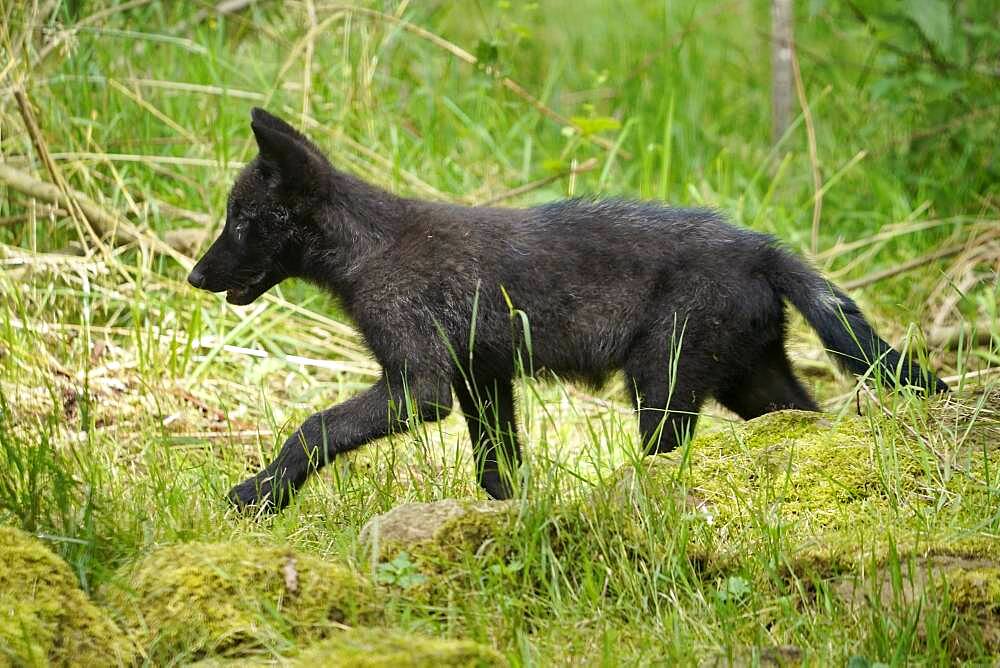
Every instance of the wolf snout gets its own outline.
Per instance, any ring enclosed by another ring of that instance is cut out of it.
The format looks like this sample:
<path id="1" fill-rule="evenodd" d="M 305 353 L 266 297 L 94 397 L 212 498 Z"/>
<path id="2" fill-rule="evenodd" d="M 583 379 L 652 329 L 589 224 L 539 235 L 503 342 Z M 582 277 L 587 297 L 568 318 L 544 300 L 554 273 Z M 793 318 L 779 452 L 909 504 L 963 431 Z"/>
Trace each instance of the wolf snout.
<path id="1" fill-rule="evenodd" d="M 196 288 L 203 289 L 205 286 L 206 280 L 206 276 L 204 272 L 196 267 L 189 273 L 187 280 L 189 284 Z"/>

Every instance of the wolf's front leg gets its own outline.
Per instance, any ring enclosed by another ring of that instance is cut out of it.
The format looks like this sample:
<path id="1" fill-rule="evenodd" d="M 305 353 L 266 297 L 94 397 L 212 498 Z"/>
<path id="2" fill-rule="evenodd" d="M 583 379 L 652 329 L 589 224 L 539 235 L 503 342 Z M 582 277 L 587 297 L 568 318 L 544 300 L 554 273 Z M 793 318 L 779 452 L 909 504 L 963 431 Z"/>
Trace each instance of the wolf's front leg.
<path id="1" fill-rule="evenodd" d="M 423 381 L 411 376 L 406 382 L 388 383 L 384 374 L 379 381 L 363 393 L 343 403 L 312 415 L 287 439 L 276 459 L 256 475 L 233 487 L 229 493 L 229 500 L 241 510 L 249 506 L 262 507 L 272 512 L 284 508 L 311 473 L 323 467 L 337 455 L 393 433 L 405 431 L 410 424 L 411 408 L 415 408 L 417 418 L 428 421 L 443 418 L 451 409 L 451 391 L 447 381 Z"/>

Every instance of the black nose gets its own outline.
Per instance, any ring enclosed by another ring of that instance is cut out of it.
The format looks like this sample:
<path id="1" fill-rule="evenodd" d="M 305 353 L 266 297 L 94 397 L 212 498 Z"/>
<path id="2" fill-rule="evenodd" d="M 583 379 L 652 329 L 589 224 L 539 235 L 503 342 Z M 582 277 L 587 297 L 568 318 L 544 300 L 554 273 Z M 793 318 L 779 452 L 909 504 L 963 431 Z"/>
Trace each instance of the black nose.
<path id="1" fill-rule="evenodd" d="M 206 278 L 205 273 L 197 268 L 192 270 L 187 278 L 188 282 L 194 287 L 199 289 L 204 287 Z"/>

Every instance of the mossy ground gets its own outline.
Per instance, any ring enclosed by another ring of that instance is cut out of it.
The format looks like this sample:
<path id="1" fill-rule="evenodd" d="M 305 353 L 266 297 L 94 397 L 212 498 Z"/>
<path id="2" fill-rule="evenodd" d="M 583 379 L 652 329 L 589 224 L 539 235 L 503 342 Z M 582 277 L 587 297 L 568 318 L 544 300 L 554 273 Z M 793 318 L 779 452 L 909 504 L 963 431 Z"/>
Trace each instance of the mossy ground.
<path id="1" fill-rule="evenodd" d="M 993 444 L 975 427 L 966 434 L 971 445 L 951 459 L 963 472 L 946 475 L 940 454 L 912 434 L 896 419 L 875 411 L 863 416 L 782 411 L 745 423 L 731 423 L 705 433 L 674 453 L 634 461 L 574 495 L 498 504 L 451 500 L 403 505 L 366 525 L 351 556 L 339 563 L 296 549 L 235 540 L 217 543 L 192 542 L 157 548 L 138 560 L 129 560 L 103 585 L 97 600 L 114 616 L 124 633 L 80 591 L 66 564 L 37 541 L 13 529 L 3 529 L 5 560 L 18 565 L 1 576 L 5 651 L 18 662 L 66 664 L 68 656 L 112 653 L 123 664 L 138 656 L 157 665 L 199 660 L 274 661 L 302 665 L 365 654 L 369 665 L 500 665 L 501 659 L 480 643 L 413 639 L 391 627 L 403 611 L 454 605 L 456 595 L 474 599 L 501 582 L 528 592 L 546 591 L 556 581 L 569 592 L 581 592 L 601 581 L 598 601 L 633 596 L 644 580 L 616 579 L 570 567 L 588 558 L 620 572 L 653 573 L 674 570 L 691 582 L 718 583 L 718 604 L 739 607 L 752 598 L 797 596 L 796 608 L 815 614 L 825 606 L 860 616 L 874 610 L 911 622 L 917 641 L 942 643 L 952 656 L 969 658 L 1000 649 L 1000 541 L 984 527 L 980 511 L 996 501 L 990 484 L 977 476 L 989 467 Z M 961 402 L 987 412 L 995 409 L 993 397 L 973 393 L 934 400 L 936 408 L 951 411 Z M 766 647 L 738 650 L 757 657 Z M 66 618 L 67 606 L 83 612 Z"/>
<path id="2" fill-rule="evenodd" d="M 953 615 L 954 632 L 948 640 L 956 658 L 977 645 L 962 636 L 974 637 L 990 651 L 1000 652 L 1000 540 L 991 531 L 983 531 L 983 510 L 1000 509 L 992 486 L 969 472 L 988 470 L 994 441 L 985 449 L 970 449 L 966 472 L 942 479 L 941 460 L 924 442 L 900 430 L 898 422 L 883 415 L 833 417 L 787 410 L 759 418 L 739 427 L 694 440 L 688 451 L 657 457 L 645 464 L 643 487 L 647 495 L 676 496 L 678 488 L 689 490 L 684 505 L 690 509 L 693 495 L 698 512 L 687 516 L 702 525 L 692 535 L 705 572 L 728 576 L 741 571 L 740 563 L 752 554 L 773 554 L 775 569 L 761 573 L 756 586 L 781 591 L 804 581 L 810 588 L 831 586 L 849 606 L 861 595 L 869 604 L 904 611 L 904 616 L 925 606 L 942 616 Z M 971 440 L 982 444 L 997 424 L 987 423 L 982 433 L 970 433 Z M 925 615 L 917 617 L 917 630 L 926 635 Z"/>
<path id="3" fill-rule="evenodd" d="M 984 529 L 980 510 L 993 507 L 991 486 L 968 472 L 943 478 L 939 455 L 883 414 L 833 416 L 799 411 L 781 411 L 699 437 L 677 452 L 638 461 L 615 472 L 607 482 L 579 500 L 547 509 L 544 531 L 549 549 L 569 564 L 588 554 L 614 554 L 638 569 L 661 569 L 671 560 L 687 559 L 700 579 L 743 582 L 738 587 L 779 594 L 806 584 L 806 607 L 818 604 L 817 587 L 838 594 L 834 605 L 852 607 L 861 599 L 887 607 L 894 587 L 904 589 L 906 606 L 931 605 L 954 612 L 956 630 L 949 641 L 956 657 L 968 651 L 962 634 L 976 636 L 989 651 L 1000 650 L 1000 539 Z M 449 574 L 482 543 L 481 533 L 495 530 L 498 514 L 442 502 L 445 515 L 429 523 L 437 528 L 427 536 L 402 542 L 424 574 L 456 586 Z M 522 562 L 524 546 L 535 546 L 538 524 L 510 524 L 516 505 L 505 515 L 508 532 L 498 537 L 493 550 L 476 555 L 501 570 Z M 969 450 L 965 463 L 975 472 L 989 466 L 991 448 Z M 464 543 L 446 529 L 454 525 L 481 528 L 474 543 Z M 423 516 L 433 519 L 432 504 L 416 504 L 390 521 Z M 979 404 L 981 397 L 972 394 L 935 400 L 940 405 Z M 997 425 L 988 421 L 982 431 L 969 431 L 969 439 L 981 444 Z M 767 566 L 746 582 L 747 564 L 764 557 Z M 384 561 L 403 548 L 389 541 L 378 554 Z M 568 572 L 565 579 L 580 585 L 579 574 Z M 663 541 L 665 525 L 672 540 Z M 986 410 L 997 408 L 989 399 Z"/>
<path id="4" fill-rule="evenodd" d="M 346 567 L 287 549 L 234 542 L 217 544 L 187 543 L 159 549 L 124 569 L 121 579 L 106 586 L 102 599 L 107 606 L 115 610 L 125 630 L 155 663 L 194 659 L 208 655 L 239 656 L 263 648 L 278 651 L 328 635 L 332 631 L 350 625 L 378 621 L 380 611 L 372 584 Z"/>
<path id="5" fill-rule="evenodd" d="M 66 563 L 38 539 L 14 528 L 0 526 L 0 665 L 34 666 L 103 665 L 130 665 L 137 652 L 107 614 L 90 601 L 80 588 L 77 580 Z"/>
<path id="6" fill-rule="evenodd" d="M 990 466 L 990 451 L 972 449 L 964 460 L 962 472 L 944 473 L 939 455 L 904 430 L 896 420 L 875 413 L 864 417 L 781 411 L 698 438 L 688 448 L 641 462 L 638 472 L 630 468 L 618 483 L 618 500 L 643 505 L 658 497 L 684 498 L 683 506 L 711 532 L 712 561 L 720 565 L 750 551 L 777 550 L 789 563 L 812 564 L 831 573 L 878 555 L 883 559 L 891 549 L 914 552 L 943 551 L 996 558 L 1000 553 L 991 533 L 982 531 L 980 512 L 994 502 L 990 484 L 969 471 L 981 472 Z M 749 544 L 739 542 L 746 535 L 762 539 L 763 543 Z"/>
<path id="7" fill-rule="evenodd" d="M 151 663 L 195 658 L 282 664 L 348 622 L 311 622 L 331 609 L 319 601 L 301 624 L 275 559 L 319 560 L 315 572 L 341 568 L 372 583 L 382 628 L 416 638 L 474 642 L 501 653 L 514 666 L 723 664 L 793 658 L 809 665 L 993 663 L 992 564 L 998 560 L 1000 284 L 996 279 L 997 155 L 1000 41 L 991 2 L 909 2 L 890 12 L 877 0 L 796 3 L 796 51 L 811 123 L 799 116 L 778 143 L 771 138 L 770 16 L 765 2 L 549 0 L 542 2 L 254 2 L 222 16 L 212 2 L 6 1 L 0 7 L 0 149 L 3 165 L 41 181 L 61 180 L 140 233 L 136 243 L 98 244 L 77 213 L 0 185 L 0 522 L 42 537 L 79 586 L 74 609 L 111 603 Z M 741 225 L 776 236 L 849 291 L 884 338 L 952 379 L 956 394 L 935 400 L 869 383 L 863 391 L 834 371 L 815 336 L 792 314 L 788 346 L 800 377 L 827 411 L 818 423 L 781 415 L 744 427 L 716 405 L 707 406 L 692 449 L 644 463 L 625 381 L 584 389 L 545 375 L 516 384 L 525 456 L 524 497 L 512 526 L 467 523 L 428 561 L 417 551 L 380 562 L 358 550 L 360 529 L 373 517 L 410 503 L 487 502 L 475 481 L 467 432 L 459 414 L 338 458 L 278 517 L 239 517 L 225 503 L 226 489 L 265 465 L 304 416 L 358 395 L 380 372 L 337 304 L 309 285 L 289 280 L 246 309 L 189 287 L 184 280 L 199 239 L 217 233 L 234 173 L 255 153 L 247 122 L 251 106 L 263 106 L 305 129 L 336 165 L 404 196 L 447 202 L 530 205 L 568 196 L 624 196 L 719 209 Z M 246 546 L 242 565 L 223 549 L 209 595 L 170 607 L 154 585 L 188 569 L 204 585 L 204 570 L 184 552 L 203 545 Z M 3 608 L 58 663 L 53 600 L 39 606 L 16 589 Z M 170 633 L 141 625 L 135 608 L 146 599 Z M 207 615 L 224 613 L 234 628 L 206 638 Z M 146 568 L 141 591 L 128 583 L 161 553 L 176 555 Z M 157 252 L 158 240 L 179 241 L 180 255 Z"/>
<path id="8" fill-rule="evenodd" d="M 497 652 L 478 644 L 466 641 L 432 639 L 386 630 L 361 629 L 334 634 L 326 640 L 308 648 L 295 657 L 292 665 L 304 668 L 323 665 L 355 666 L 363 668 L 503 668 L 508 664 Z"/>
<path id="9" fill-rule="evenodd" d="M 347 666 L 359 668 L 505 668 L 508 664 L 502 656 L 494 650 L 470 641 L 437 639 L 385 629 L 358 628 L 338 631 L 323 640 L 295 652 L 277 658 L 245 656 L 236 659 L 210 658 L 192 664 L 192 668 L 234 668 L 238 666 L 264 666 L 279 665 L 291 668 L 310 668 L 314 666 Z"/>

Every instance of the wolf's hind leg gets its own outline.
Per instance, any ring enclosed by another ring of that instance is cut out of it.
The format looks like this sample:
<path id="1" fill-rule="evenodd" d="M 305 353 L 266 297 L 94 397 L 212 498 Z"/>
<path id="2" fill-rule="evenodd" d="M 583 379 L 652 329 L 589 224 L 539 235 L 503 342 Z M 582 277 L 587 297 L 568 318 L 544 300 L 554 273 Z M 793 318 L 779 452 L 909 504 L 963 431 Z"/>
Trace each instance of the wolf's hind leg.
<path id="1" fill-rule="evenodd" d="M 657 337 L 648 336 L 636 342 L 625 364 L 626 379 L 634 405 L 639 412 L 639 428 L 647 454 L 657 454 L 671 451 L 692 435 L 696 425 L 699 411 L 712 386 L 715 363 L 692 346 L 690 351 L 681 350 L 675 359 L 671 359 L 670 346 Z"/>
<path id="2" fill-rule="evenodd" d="M 819 412 L 819 408 L 808 392 L 795 377 L 781 341 L 774 341 L 764 347 L 755 364 L 746 372 L 732 379 L 717 393 L 716 398 L 728 409 L 736 413 L 743 419 L 748 420 L 773 411 L 784 409 L 796 409 Z"/>

